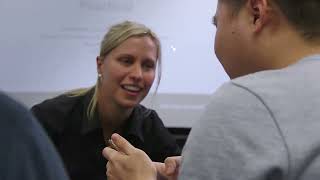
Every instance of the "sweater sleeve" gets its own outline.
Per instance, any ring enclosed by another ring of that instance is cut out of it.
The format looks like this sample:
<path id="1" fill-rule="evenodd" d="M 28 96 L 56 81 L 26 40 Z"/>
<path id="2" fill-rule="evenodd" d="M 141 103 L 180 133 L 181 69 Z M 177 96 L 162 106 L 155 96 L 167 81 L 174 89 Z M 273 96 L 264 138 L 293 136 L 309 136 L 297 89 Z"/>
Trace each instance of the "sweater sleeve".
<path id="1" fill-rule="evenodd" d="M 261 98 L 256 94 L 245 88 L 230 83 L 221 87 L 213 96 L 210 103 L 207 107 L 205 113 L 191 131 L 183 152 L 183 161 L 180 176 L 181 180 L 187 179 L 200 180 L 206 179 L 225 180 L 249 180 L 282 179 L 288 171 L 288 152 L 281 132 L 274 118 Z"/>

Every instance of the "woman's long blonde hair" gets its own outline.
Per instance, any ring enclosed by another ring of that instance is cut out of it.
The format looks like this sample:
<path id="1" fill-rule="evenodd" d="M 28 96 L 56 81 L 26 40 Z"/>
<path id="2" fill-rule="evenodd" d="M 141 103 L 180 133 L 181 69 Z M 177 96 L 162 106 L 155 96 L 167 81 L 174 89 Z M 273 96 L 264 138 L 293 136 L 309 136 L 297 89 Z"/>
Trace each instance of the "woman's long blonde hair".
<path id="1" fill-rule="evenodd" d="M 161 58 L 161 46 L 160 41 L 156 34 L 149 28 L 142 24 L 135 22 L 129 21 L 125 21 L 118 24 L 113 25 L 105 35 L 101 43 L 100 50 L 100 57 L 104 57 L 108 55 L 113 49 L 117 47 L 130 37 L 138 37 L 149 36 L 154 42 L 157 47 L 157 65 L 158 73 L 156 91 L 157 91 L 161 78 L 161 65 L 162 67 Z M 82 96 L 86 94 L 91 90 L 94 89 L 94 93 L 86 111 L 87 116 L 89 120 L 93 119 L 95 112 L 96 112 L 98 99 L 97 98 L 100 81 L 98 76 L 96 84 L 93 87 L 87 88 L 78 89 L 67 92 L 67 95 L 74 97 L 78 96 Z"/>

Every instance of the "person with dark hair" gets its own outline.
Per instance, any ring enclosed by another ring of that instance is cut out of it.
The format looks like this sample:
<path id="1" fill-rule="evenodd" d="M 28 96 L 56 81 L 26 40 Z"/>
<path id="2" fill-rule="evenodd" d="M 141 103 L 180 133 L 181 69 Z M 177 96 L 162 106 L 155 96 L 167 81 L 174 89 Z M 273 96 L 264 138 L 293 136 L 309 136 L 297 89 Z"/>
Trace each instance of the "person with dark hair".
<path id="1" fill-rule="evenodd" d="M 129 144 L 125 139 L 118 135 L 113 135 L 113 140 L 118 147 L 118 151 L 106 147 L 103 152 L 104 156 L 109 160 L 107 172 L 108 176 L 120 180 L 130 176 L 132 180 L 149 180 L 156 179 L 157 172 L 166 175 L 170 179 L 176 179 L 179 172 L 179 179 L 206 180 L 210 179 L 219 180 L 311 180 L 320 179 L 320 83 L 318 83 L 320 75 L 320 0 L 219 0 L 213 22 L 217 28 L 215 40 L 215 51 L 218 58 L 231 80 L 223 85 L 213 94 L 212 99 L 200 121 L 195 124 L 190 133 L 182 154 L 182 165 L 179 158 L 169 159 L 163 164 L 153 163 L 143 152 Z"/>
<path id="2" fill-rule="evenodd" d="M 65 171 L 62 161 L 53 145 L 45 132 L 37 121 L 28 110 L 19 103 L 4 94 L 0 92 L 0 113 L 1 117 L 0 126 L 0 140 L 1 144 L 0 153 L 0 180 L 67 180 L 69 179 Z"/>
<path id="3" fill-rule="evenodd" d="M 176 141 L 174 136 L 169 133 L 156 111 L 148 108 L 140 104 L 142 100 L 146 97 L 156 77 L 158 67 L 158 83 L 159 83 L 161 72 L 161 48 L 159 39 L 153 31 L 144 25 L 130 21 L 125 21 L 112 26 L 105 35 L 101 43 L 100 54 L 96 59 L 97 71 L 97 82 L 94 86 L 90 88 L 71 91 L 45 101 L 32 107 L 32 111 L 46 130 L 56 146 L 65 164 L 67 170 L 72 180 L 106 180 L 105 169 L 106 160 L 101 153 L 102 149 L 109 145 L 107 140 L 110 139 L 111 134 L 115 132 L 119 133 L 126 138 L 135 146 L 141 149 L 149 155 L 152 160 L 157 161 L 162 161 L 169 156 L 180 155 L 180 149 Z"/>

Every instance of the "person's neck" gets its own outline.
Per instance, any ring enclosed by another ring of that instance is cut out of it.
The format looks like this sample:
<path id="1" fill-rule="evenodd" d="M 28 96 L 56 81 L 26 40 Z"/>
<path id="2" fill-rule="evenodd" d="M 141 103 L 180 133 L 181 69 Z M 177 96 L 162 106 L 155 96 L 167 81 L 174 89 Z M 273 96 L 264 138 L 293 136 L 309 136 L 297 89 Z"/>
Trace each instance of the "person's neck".
<path id="1" fill-rule="evenodd" d="M 316 54 L 320 54 L 320 43 L 315 43 L 308 42 L 296 32 L 292 31 L 281 32 L 281 36 L 273 37 L 273 42 L 271 43 L 272 45 L 267 48 L 266 47 L 265 56 L 265 63 L 269 65 L 269 69 L 280 69 L 288 66 L 294 64 L 303 58 L 309 56 Z"/>
<path id="2" fill-rule="evenodd" d="M 106 138 L 110 138 L 111 134 L 115 132 L 116 131 L 120 130 L 125 121 L 128 119 L 131 114 L 133 110 L 133 108 L 127 108 L 119 107 L 119 105 L 109 103 L 102 103 L 104 104 L 98 103 L 99 115 L 105 139 Z"/>

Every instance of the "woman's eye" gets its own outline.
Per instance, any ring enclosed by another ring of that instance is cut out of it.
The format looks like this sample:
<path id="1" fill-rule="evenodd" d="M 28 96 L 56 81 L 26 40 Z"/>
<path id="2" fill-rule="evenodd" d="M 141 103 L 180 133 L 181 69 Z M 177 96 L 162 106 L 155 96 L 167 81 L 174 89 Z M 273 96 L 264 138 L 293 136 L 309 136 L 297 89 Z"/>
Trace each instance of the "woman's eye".
<path id="1" fill-rule="evenodd" d="M 120 58 L 119 61 L 123 64 L 127 64 L 128 65 L 132 63 L 132 60 L 129 58 Z"/>
<path id="2" fill-rule="evenodd" d="M 147 63 L 143 64 L 143 67 L 148 70 L 153 69 L 155 68 L 155 64 L 153 63 Z"/>

